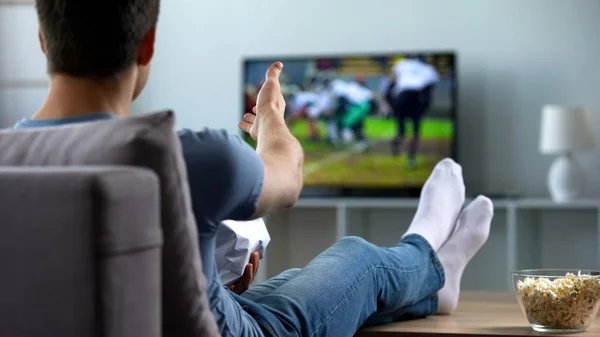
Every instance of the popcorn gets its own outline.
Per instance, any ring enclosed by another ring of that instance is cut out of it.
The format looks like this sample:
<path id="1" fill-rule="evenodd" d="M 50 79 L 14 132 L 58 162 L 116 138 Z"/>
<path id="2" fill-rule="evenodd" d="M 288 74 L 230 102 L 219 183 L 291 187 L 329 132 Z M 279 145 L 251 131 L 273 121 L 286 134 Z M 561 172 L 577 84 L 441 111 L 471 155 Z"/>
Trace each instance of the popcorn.
<path id="1" fill-rule="evenodd" d="M 530 323 L 553 329 L 577 329 L 588 326 L 592 322 L 600 304 L 600 278 L 596 276 L 584 275 L 576 275 L 569 273 L 564 277 L 550 279 L 542 277 L 536 278 L 528 277 L 517 282 L 517 297 Z"/>

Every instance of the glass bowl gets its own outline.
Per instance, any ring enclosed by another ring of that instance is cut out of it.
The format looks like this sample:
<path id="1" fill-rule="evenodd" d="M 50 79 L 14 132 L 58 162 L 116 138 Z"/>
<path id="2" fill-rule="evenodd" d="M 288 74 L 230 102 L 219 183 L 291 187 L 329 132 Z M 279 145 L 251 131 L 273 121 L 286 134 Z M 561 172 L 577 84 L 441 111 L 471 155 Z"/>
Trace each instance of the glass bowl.
<path id="1" fill-rule="evenodd" d="M 568 269 L 538 269 L 536 270 L 523 270 L 512 273 L 514 288 L 520 306 L 533 329 L 538 332 L 555 333 L 573 333 L 585 331 L 593 321 L 597 314 L 600 307 L 600 271 Z"/>

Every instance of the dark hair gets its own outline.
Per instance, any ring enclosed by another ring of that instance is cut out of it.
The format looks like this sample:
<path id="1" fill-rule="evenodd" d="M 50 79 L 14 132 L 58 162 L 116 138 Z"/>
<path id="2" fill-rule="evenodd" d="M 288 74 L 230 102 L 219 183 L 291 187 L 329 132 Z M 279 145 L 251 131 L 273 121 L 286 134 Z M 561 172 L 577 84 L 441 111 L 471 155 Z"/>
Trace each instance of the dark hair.
<path id="1" fill-rule="evenodd" d="M 46 43 L 46 53 L 48 61 L 48 73 L 53 74 L 63 74 L 76 77 L 102 79 L 114 76 L 131 66 L 135 59 L 138 48 L 144 37 L 157 23 L 159 14 L 160 0 L 35 0 L 40 25 L 40 29 Z"/>

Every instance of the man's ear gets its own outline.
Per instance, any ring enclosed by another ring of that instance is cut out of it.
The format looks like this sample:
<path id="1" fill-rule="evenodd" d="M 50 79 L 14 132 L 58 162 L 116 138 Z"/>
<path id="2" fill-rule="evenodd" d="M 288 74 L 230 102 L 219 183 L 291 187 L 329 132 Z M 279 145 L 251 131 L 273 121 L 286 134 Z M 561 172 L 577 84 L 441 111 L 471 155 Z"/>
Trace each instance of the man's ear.
<path id="1" fill-rule="evenodd" d="M 156 38 L 156 27 L 152 27 L 144 37 L 141 43 L 138 51 L 137 64 L 140 66 L 147 66 L 151 62 L 154 55 L 155 42 Z"/>
<path id="2" fill-rule="evenodd" d="M 41 31 L 40 29 L 38 32 L 38 37 L 40 45 L 40 47 L 43 53 L 46 54 L 46 45 L 45 40 Z"/>

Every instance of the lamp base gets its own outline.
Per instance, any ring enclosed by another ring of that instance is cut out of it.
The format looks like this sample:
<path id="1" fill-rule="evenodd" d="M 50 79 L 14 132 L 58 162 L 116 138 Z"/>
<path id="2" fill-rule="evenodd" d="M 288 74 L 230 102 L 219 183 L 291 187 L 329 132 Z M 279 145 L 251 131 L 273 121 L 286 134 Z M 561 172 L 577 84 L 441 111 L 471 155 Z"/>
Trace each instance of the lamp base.
<path id="1" fill-rule="evenodd" d="M 552 200 L 557 203 L 567 203 L 576 199 L 580 196 L 585 182 L 584 172 L 571 153 L 565 153 L 556 159 L 551 166 L 548 173 L 548 187 Z"/>

